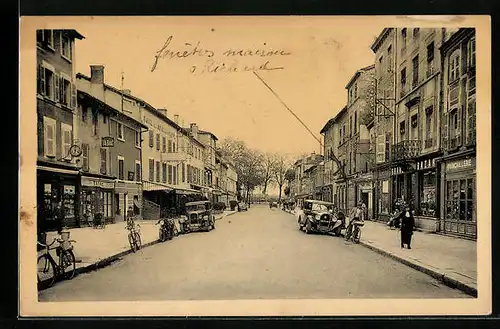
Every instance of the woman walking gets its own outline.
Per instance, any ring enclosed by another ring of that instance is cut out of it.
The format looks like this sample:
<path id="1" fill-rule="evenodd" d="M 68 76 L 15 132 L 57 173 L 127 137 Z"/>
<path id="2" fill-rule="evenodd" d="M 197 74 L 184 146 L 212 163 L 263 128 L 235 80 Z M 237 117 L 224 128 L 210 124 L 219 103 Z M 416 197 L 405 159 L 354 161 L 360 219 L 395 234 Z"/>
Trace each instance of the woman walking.
<path id="1" fill-rule="evenodd" d="M 408 249 L 411 249 L 411 240 L 415 224 L 415 221 L 410 207 L 406 206 L 399 216 L 400 221 L 401 233 L 401 248 L 404 248 L 404 244 L 405 246 L 406 244 Z"/>

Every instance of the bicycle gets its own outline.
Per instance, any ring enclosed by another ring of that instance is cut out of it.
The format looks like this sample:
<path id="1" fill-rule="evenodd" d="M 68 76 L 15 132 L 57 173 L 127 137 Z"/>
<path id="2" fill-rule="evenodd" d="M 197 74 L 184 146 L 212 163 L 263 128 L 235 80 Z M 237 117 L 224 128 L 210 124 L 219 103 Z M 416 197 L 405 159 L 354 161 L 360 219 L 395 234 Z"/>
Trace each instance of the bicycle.
<path id="1" fill-rule="evenodd" d="M 50 288 L 55 282 L 57 278 L 63 277 L 69 280 L 73 278 L 76 272 L 76 262 L 71 243 L 76 242 L 75 240 L 63 239 L 54 238 L 50 244 L 44 244 L 38 241 L 37 244 L 45 248 L 44 253 L 39 256 L 37 260 L 38 273 L 37 274 L 39 288 L 42 284 L 46 284 Z M 56 262 L 50 253 L 50 251 L 55 249 L 56 253 L 59 258 L 59 263 Z M 59 242 L 58 246 L 51 248 L 55 242 Z"/>
<path id="2" fill-rule="evenodd" d="M 140 226 L 139 224 L 135 224 L 132 220 L 131 222 L 127 223 L 126 229 L 129 230 L 128 239 L 130 246 L 132 251 L 135 252 L 140 249 L 141 249 L 142 243 L 141 244 Z"/>
<path id="3" fill-rule="evenodd" d="M 345 240 L 348 241 L 350 240 L 355 243 L 359 243 L 360 242 L 361 232 L 361 227 L 365 226 L 363 221 L 353 221 L 352 226 L 352 232 L 346 231 L 346 233 Z"/>

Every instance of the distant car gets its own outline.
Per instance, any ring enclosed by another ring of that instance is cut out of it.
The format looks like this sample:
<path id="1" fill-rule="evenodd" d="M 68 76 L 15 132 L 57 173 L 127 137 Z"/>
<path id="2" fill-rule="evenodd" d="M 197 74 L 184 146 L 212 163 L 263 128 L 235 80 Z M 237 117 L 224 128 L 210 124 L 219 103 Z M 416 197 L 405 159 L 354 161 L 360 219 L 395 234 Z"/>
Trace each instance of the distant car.
<path id="1" fill-rule="evenodd" d="M 270 208 L 274 208 L 272 207 L 277 208 L 278 208 L 278 203 L 274 201 L 269 203 Z"/>
<path id="2" fill-rule="evenodd" d="M 238 205 L 238 211 L 248 211 L 248 205 L 244 202 L 240 202 Z"/>

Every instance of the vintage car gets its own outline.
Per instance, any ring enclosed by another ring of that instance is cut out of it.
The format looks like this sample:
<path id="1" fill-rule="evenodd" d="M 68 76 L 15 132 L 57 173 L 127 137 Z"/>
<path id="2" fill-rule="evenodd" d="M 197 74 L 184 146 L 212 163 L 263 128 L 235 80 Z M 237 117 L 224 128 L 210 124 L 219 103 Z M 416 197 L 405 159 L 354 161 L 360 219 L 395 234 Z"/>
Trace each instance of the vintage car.
<path id="1" fill-rule="evenodd" d="M 278 203 L 275 201 L 273 201 L 269 203 L 270 207 L 271 208 L 275 207 L 273 208 L 278 208 Z"/>
<path id="2" fill-rule="evenodd" d="M 334 212 L 334 205 L 335 204 L 323 201 L 307 199 L 303 201 L 299 211 L 297 212 L 299 229 L 301 230 L 305 229 L 306 233 L 318 232 L 325 233 L 333 233 L 338 236 L 340 236 L 341 231 L 345 226 L 345 219 L 343 215 L 337 216 Z"/>
<path id="3" fill-rule="evenodd" d="M 238 205 L 238 211 L 248 211 L 248 207 L 247 203 L 244 202 L 240 202 Z"/>
<path id="4" fill-rule="evenodd" d="M 189 202 L 185 204 L 185 209 L 186 213 L 181 217 L 179 221 L 180 227 L 180 233 L 187 233 L 195 231 L 209 231 L 215 228 L 215 216 L 212 211 L 212 204 L 208 201 L 197 201 L 195 202 Z"/>

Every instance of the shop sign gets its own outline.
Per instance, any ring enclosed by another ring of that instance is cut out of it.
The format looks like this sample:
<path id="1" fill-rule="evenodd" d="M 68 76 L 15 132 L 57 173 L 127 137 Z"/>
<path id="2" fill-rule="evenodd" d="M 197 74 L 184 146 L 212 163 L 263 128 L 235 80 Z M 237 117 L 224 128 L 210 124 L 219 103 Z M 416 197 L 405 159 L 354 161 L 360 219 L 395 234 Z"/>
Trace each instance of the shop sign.
<path id="1" fill-rule="evenodd" d="M 102 147 L 114 147 L 114 137 L 102 137 L 101 142 Z"/>
<path id="2" fill-rule="evenodd" d="M 463 159 L 451 162 L 448 162 L 446 166 L 447 170 L 447 171 L 452 170 L 456 170 L 465 169 L 473 166 L 473 163 L 472 158 L 466 158 L 468 159 Z"/>
<path id="3" fill-rule="evenodd" d="M 114 189 L 115 185 L 115 182 L 113 181 L 103 179 L 87 177 L 82 177 L 82 181 L 81 182 L 82 186 L 95 187 L 97 187 L 109 189 Z"/>

